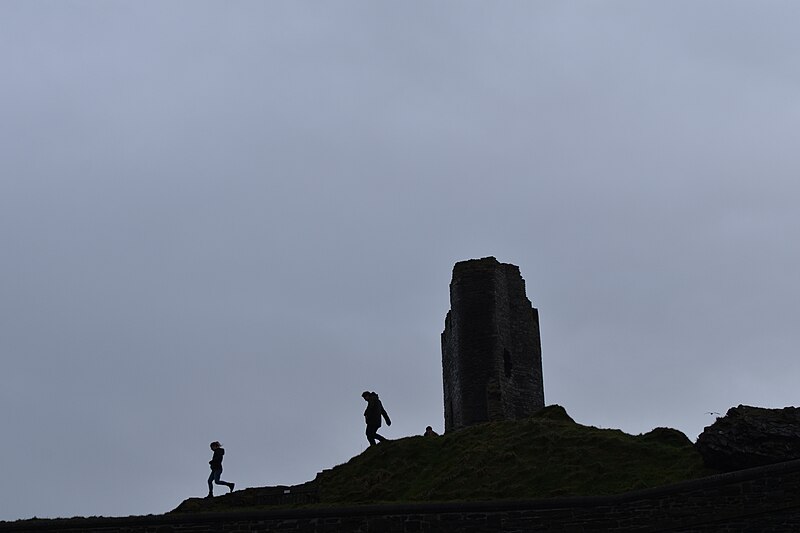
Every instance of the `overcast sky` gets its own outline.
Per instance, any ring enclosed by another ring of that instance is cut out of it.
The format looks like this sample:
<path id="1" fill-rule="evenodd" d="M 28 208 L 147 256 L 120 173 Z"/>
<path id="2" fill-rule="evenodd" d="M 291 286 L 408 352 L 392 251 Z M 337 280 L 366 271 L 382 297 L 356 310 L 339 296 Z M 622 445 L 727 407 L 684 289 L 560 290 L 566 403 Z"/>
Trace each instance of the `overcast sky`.
<path id="1" fill-rule="evenodd" d="M 303 482 L 365 449 L 362 390 L 377 390 L 394 423 L 382 433 L 393 439 L 443 427 L 440 343 L 454 262 L 491 255 L 520 267 L 532 303 L 540 312 L 546 404 L 562 404 L 577 422 L 639 434 L 662 425 L 679 429 L 693 440 L 720 413 L 740 403 L 774 408 L 798 404 L 800 294 L 800 149 L 800 4 L 793 1 L 754 1 L 280 2 L 1 0 L 0 5 L 0 416 L 3 482 L 0 486 L 0 521 L 37 516 L 160 514 L 205 491 L 211 440 L 221 440 L 226 449 L 224 478 L 240 488 Z"/>

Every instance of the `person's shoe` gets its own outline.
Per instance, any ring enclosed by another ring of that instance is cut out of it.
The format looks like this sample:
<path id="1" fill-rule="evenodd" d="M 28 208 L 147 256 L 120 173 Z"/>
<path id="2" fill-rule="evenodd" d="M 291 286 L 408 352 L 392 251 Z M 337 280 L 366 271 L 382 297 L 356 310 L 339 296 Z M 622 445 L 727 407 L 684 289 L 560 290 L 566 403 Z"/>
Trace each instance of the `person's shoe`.
<path id="1" fill-rule="evenodd" d="M 235 483 L 231 483 L 229 487 L 230 488 L 230 492 L 233 492 L 234 490 Z"/>
<path id="2" fill-rule="evenodd" d="M 213 498 L 213 494 L 209 493 L 206 497 L 207 498 Z"/>

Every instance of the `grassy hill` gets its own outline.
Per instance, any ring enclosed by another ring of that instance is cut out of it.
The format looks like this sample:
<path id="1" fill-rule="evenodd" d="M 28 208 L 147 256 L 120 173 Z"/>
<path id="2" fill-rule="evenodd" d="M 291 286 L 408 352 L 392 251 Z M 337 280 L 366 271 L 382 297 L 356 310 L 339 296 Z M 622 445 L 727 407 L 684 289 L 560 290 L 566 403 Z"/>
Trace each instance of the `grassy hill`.
<path id="1" fill-rule="evenodd" d="M 321 505 L 342 505 L 387 502 L 413 502 L 543 498 L 576 495 L 605 495 L 658 486 L 717 473 L 705 467 L 699 454 L 686 436 L 676 430 L 661 427 L 643 435 L 633 436 L 618 430 L 589 427 L 575 423 L 560 406 L 549 406 L 526 420 L 495 422 L 474 426 L 437 437 L 409 437 L 372 446 L 346 463 L 319 474 L 309 485 L 317 486 Z M 257 500 L 257 491 L 266 489 L 250 489 L 210 500 L 188 500 L 175 511 L 220 510 L 247 507 Z"/>

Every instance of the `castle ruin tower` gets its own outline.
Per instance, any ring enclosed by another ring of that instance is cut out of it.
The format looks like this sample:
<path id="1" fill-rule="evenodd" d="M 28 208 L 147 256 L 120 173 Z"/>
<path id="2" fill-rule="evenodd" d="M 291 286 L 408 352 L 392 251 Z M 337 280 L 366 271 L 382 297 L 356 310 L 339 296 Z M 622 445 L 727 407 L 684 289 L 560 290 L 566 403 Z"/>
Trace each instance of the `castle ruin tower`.
<path id="1" fill-rule="evenodd" d="M 544 397 L 538 312 L 526 296 L 525 283 L 517 266 L 498 262 L 494 257 L 488 257 L 455 263 L 450 289 L 450 309 L 445 320 L 445 328 L 441 336 L 444 395 L 445 431 L 490 421 L 526 418 L 544 406 Z"/>

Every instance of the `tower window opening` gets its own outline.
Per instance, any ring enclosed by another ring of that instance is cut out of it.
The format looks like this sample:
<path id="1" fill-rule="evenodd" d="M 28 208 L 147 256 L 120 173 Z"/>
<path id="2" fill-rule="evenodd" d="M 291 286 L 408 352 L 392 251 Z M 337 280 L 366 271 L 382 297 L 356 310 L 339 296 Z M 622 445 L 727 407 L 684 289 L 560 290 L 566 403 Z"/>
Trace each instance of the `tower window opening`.
<path id="1" fill-rule="evenodd" d="M 513 364 L 510 352 L 506 349 L 504 349 L 503 356 L 504 369 L 504 373 L 506 378 L 511 378 L 513 368 Z"/>

